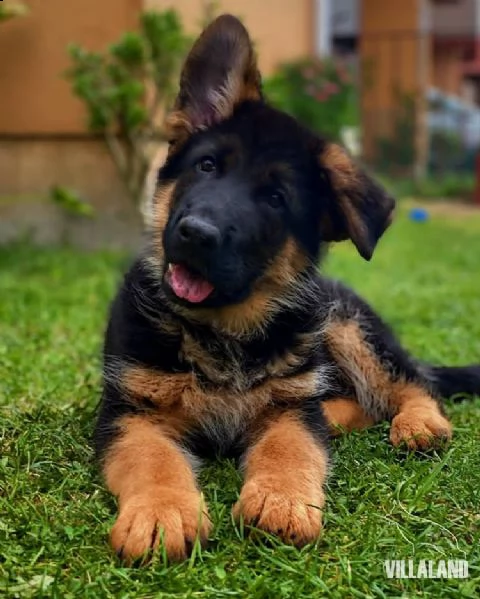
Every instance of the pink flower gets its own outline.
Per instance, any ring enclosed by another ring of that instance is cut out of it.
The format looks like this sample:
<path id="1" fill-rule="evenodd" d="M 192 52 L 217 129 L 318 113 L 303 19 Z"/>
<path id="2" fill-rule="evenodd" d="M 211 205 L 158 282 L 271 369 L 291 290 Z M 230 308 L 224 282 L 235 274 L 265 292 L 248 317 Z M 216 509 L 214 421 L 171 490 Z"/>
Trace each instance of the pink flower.
<path id="1" fill-rule="evenodd" d="M 326 84 L 324 88 L 325 92 L 329 93 L 329 95 L 331 95 L 335 94 L 339 91 L 339 87 L 336 83 L 332 82 L 330 82 Z"/>
<path id="2" fill-rule="evenodd" d="M 315 95 L 315 99 L 319 102 L 325 102 L 330 96 L 331 95 L 327 92 L 329 91 L 321 90 Z"/>
<path id="3" fill-rule="evenodd" d="M 339 81 L 343 84 L 351 83 L 350 82 L 350 75 L 346 67 L 342 64 L 339 64 L 337 68 L 337 74 Z"/>

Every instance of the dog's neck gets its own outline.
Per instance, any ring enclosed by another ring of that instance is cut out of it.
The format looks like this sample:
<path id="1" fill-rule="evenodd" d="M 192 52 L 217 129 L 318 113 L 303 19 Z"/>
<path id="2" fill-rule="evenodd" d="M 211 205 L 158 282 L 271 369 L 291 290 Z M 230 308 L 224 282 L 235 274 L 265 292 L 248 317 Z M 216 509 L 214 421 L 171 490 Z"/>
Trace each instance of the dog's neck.
<path id="1" fill-rule="evenodd" d="M 151 265 L 140 264 L 142 276 L 135 279 L 134 295 L 137 310 L 157 326 L 160 335 L 165 335 L 175 340 L 181 360 L 209 383 L 218 386 L 229 387 L 240 393 L 272 376 L 285 376 L 302 366 L 312 353 L 318 334 L 318 323 L 314 323 L 312 308 L 318 300 L 318 280 L 314 271 L 304 274 L 291 289 L 285 290 L 272 301 L 260 294 L 252 294 L 241 304 L 219 308 L 191 309 L 169 301 L 156 275 L 152 274 Z"/>

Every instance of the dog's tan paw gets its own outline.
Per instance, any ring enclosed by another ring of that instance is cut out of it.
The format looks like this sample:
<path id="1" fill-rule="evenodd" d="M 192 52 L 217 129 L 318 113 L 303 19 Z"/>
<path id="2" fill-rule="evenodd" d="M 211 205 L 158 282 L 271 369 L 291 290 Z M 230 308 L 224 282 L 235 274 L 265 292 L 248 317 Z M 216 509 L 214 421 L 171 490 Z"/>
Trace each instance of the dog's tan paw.
<path id="1" fill-rule="evenodd" d="M 111 545 L 120 557 L 129 564 L 140 558 L 146 559 L 162 542 L 169 561 L 186 560 L 197 538 L 204 545 L 207 540 L 211 525 L 206 507 L 200 494 L 166 487 L 156 487 L 131 498 L 123 505 L 111 533 Z"/>
<path id="2" fill-rule="evenodd" d="M 322 531 L 322 509 L 324 502 L 323 494 L 320 489 L 307 495 L 301 492 L 294 492 L 290 489 L 284 488 L 280 484 L 276 485 L 261 479 L 252 479 L 247 481 L 242 490 L 238 501 L 233 508 L 233 515 L 237 521 L 241 519 L 247 524 L 278 536 L 285 542 L 300 546 L 304 545 L 317 539 Z"/>
<path id="3" fill-rule="evenodd" d="M 428 409 L 413 408 L 403 412 L 401 412 L 393 418 L 390 433 L 390 440 L 394 446 L 405 445 L 411 450 L 425 450 L 434 447 L 451 439 L 452 435 L 452 427 L 450 423 L 438 410 Z"/>

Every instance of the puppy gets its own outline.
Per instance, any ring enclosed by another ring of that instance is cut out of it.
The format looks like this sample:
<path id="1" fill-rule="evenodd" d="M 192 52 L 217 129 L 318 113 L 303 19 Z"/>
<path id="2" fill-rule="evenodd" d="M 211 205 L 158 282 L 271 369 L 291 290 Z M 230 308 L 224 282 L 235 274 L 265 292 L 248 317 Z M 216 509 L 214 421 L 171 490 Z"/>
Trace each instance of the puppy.
<path id="1" fill-rule="evenodd" d="M 340 147 L 306 130 L 291 117 L 270 107 L 264 100 L 255 55 L 247 31 L 237 19 L 225 14 L 214 21 L 197 40 L 184 64 L 176 106 L 167 121 L 171 139 L 168 156 L 159 173 L 146 245 L 126 276 L 113 304 L 105 339 L 103 396 L 96 431 L 96 447 L 108 488 L 119 500 L 119 513 L 111 535 L 112 547 L 128 562 L 144 556 L 161 543 L 169 559 L 185 559 L 196 539 L 206 543 L 210 528 L 208 511 L 194 474 L 200 458 L 210 455 L 235 455 L 240 461 L 245 480 L 233 512 L 235 517 L 299 546 L 316 539 L 321 532 L 325 477 L 328 469 L 328 436 L 340 426 L 345 429 L 362 428 L 385 419 L 391 421 L 390 442 L 422 450 L 451 437 L 452 428 L 436 398 L 456 392 L 480 393 L 480 367 L 444 368 L 421 364 L 408 355 L 379 317 L 349 289 L 318 274 L 317 263 L 327 243 L 350 239 L 362 257 L 369 260 L 379 239 L 391 221 L 394 202 Z"/>

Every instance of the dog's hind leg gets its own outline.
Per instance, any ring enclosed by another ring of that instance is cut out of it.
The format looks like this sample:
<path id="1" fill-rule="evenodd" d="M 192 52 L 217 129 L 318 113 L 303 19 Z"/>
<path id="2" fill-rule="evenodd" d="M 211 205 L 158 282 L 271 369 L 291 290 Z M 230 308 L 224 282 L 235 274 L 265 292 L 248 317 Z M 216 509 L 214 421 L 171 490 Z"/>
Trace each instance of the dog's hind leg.
<path id="1" fill-rule="evenodd" d="M 357 401 L 363 412 L 375 422 L 382 420 L 392 420 L 390 438 L 394 445 L 406 444 L 410 449 L 427 449 L 442 440 L 449 439 L 452 433 L 452 427 L 444 415 L 441 406 L 433 395 L 431 386 L 419 367 L 398 344 L 391 333 L 378 318 L 371 314 L 368 319 L 354 318 L 332 319 L 324 330 L 324 339 L 330 353 L 339 367 L 344 377 L 354 390 Z M 350 407 L 353 424 L 357 415 Z"/>
<path id="2" fill-rule="evenodd" d="M 375 424 L 375 420 L 365 412 L 365 411 L 355 399 L 340 397 L 337 397 L 321 401 L 321 405 L 331 436 L 337 436 L 345 432 L 350 432 L 354 430 L 359 430 L 367 428 Z"/>

